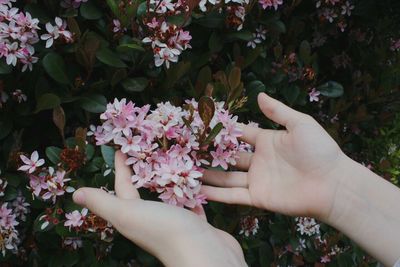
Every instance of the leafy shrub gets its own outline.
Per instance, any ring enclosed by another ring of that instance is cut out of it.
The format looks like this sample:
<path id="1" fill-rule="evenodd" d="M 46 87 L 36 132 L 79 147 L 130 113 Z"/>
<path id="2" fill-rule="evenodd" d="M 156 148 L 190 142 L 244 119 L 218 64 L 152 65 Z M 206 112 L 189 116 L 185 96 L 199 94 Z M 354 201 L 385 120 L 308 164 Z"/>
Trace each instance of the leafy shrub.
<path id="1" fill-rule="evenodd" d="M 304 1 L 300 0 L 164 1 L 162 6 L 158 1 L 98 0 L 47 0 L 17 1 L 1 1 L 0 46 L 0 196 L 2 204 L 0 212 L 2 262 L 9 265 L 92 266 L 157 266 L 158 262 L 114 231 L 108 223 L 75 205 L 69 192 L 82 186 L 113 188 L 113 147 L 107 146 L 95 147 L 90 126 L 99 124 L 99 115 L 114 98 L 129 98 L 140 106 L 168 101 L 180 106 L 185 100 L 207 95 L 226 102 L 228 108 L 244 122 L 254 121 L 267 128 L 278 128 L 260 113 L 256 103 L 257 93 L 265 92 L 304 112 L 311 114 L 325 127 L 349 155 L 371 167 L 396 184 L 399 184 L 399 118 L 400 52 L 400 2 L 392 0 L 326 0 Z M 309 218 L 291 218 L 254 209 L 210 203 L 207 207 L 210 223 L 235 235 L 240 241 L 250 266 L 371 266 L 376 263 L 353 243 L 334 230 Z M 39 158 L 45 158 L 48 173 L 42 175 L 60 189 L 57 198 L 37 187 L 37 181 L 17 170 L 22 166 L 21 157 L 26 161 L 40 166 Z M 75 219 L 74 224 L 64 223 Z"/>

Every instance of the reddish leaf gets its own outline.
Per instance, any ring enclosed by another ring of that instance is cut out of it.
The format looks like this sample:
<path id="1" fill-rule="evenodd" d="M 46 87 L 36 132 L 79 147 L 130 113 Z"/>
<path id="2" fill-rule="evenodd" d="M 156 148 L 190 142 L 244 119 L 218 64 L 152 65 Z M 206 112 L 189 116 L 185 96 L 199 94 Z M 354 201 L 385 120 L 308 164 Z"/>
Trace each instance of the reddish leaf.
<path id="1" fill-rule="evenodd" d="M 198 105 L 199 114 L 206 127 L 207 129 L 214 115 L 215 111 L 215 104 L 213 100 L 210 97 L 204 96 L 200 98 Z"/>

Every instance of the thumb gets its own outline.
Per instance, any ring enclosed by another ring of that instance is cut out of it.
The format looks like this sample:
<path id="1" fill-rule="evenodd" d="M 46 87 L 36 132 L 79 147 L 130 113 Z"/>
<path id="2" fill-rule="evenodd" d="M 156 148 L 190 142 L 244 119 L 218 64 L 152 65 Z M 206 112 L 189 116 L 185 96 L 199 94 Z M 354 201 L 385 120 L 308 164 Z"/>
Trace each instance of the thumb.
<path id="1" fill-rule="evenodd" d="M 120 200 L 116 197 L 100 189 L 85 187 L 87 188 L 81 188 L 74 192 L 73 197 L 74 202 L 89 209 L 92 212 L 104 219 L 114 224 L 114 222 L 120 212 L 119 208 L 121 205 Z"/>

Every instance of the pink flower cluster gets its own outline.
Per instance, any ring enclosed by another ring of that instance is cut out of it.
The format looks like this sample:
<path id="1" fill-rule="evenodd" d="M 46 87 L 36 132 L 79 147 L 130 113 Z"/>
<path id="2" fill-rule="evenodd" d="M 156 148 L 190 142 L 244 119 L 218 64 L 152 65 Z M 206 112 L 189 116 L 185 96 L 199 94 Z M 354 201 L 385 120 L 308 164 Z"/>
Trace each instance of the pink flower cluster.
<path id="1" fill-rule="evenodd" d="M 23 66 L 21 71 L 25 71 L 29 68 L 32 71 L 32 65 L 38 61 L 38 58 L 34 56 L 35 50 L 33 45 L 39 41 L 37 30 L 39 30 L 39 20 L 33 17 L 27 12 L 21 12 L 18 8 L 12 7 L 12 3 L 16 0 L 2 0 L 0 3 L 0 58 L 5 58 L 8 65 L 16 66 L 19 61 Z"/>
<path id="2" fill-rule="evenodd" d="M 19 224 L 18 219 L 24 221 L 26 220 L 26 216 L 29 212 L 29 204 L 25 200 L 19 191 L 17 198 L 11 202 L 4 202 L 1 199 L 0 206 L 0 249 L 3 256 L 5 256 L 6 252 L 9 251 L 13 253 L 18 253 L 18 245 L 20 244 L 20 240 L 19 233 L 16 228 Z M 4 197 L 4 193 L 8 184 L 5 179 L 0 178 L 0 197 Z"/>
<path id="3" fill-rule="evenodd" d="M 204 122 L 199 111 L 199 103 L 194 100 L 187 100 L 183 108 L 174 106 L 168 102 L 158 104 L 155 110 L 150 111 L 150 106 L 136 107 L 134 103 L 115 99 L 113 103 L 107 104 L 107 109 L 100 117 L 103 121 L 102 125 L 98 126 L 94 134 L 98 145 L 109 144 L 117 145 L 128 157 L 125 163 L 133 168 L 132 182 L 138 188 L 144 187 L 160 194 L 159 198 L 168 203 L 179 206 L 193 208 L 205 203 L 205 198 L 200 192 L 201 181 L 199 179 L 202 175 L 203 168 L 207 166 L 228 168 L 228 165 L 235 165 L 239 143 L 238 138 L 242 134 L 237 122 L 237 117 L 232 116 L 224 107 L 224 102 L 215 103 L 210 99 L 214 106 L 215 110 L 208 121 Z M 208 133 L 220 129 L 213 139 Z"/>
<path id="4" fill-rule="evenodd" d="M 342 32 L 344 32 L 347 26 L 346 17 L 351 16 L 352 11 L 354 7 L 351 0 L 316 0 L 316 6 L 318 9 L 318 15 L 322 21 L 327 21 L 331 23 L 335 23 L 339 27 Z"/>
<path id="5" fill-rule="evenodd" d="M 17 170 L 23 171 L 27 173 L 29 178 L 29 187 L 32 191 L 34 196 L 42 198 L 43 200 L 47 200 L 51 199 L 54 204 L 56 201 L 57 197 L 61 196 L 65 194 L 65 192 L 72 193 L 75 189 L 72 187 L 65 184 L 72 179 L 66 177 L 66 172 L 61 169 L 56 170 L 52 167 L 45 168 L 41 167 L 45 162 L 44 160 L 39 158 L 37 151 L 34 151 L 30 158 L 22 155 L 20 157 L 24 164 Z"/>
<path id="6" fill-rule="evenodd" d="M 150 0 L 149 15 L 145 25 L 146 25 L 148 34 L 142 41 L 144 43 L 150 43 L 153 50 L 155 66 L 159 67 L 164 64 L 168 69 L 171 62 L 177 62 L 180 54 L 185 50 L 191 47 L 189 43 L 192 38 L 189 32 L 173 24 L 169 23 L 165 20 L 167 16 L 180 14 L 189 7 L 183 4 L 183 2 L 179 0 L 174 3 L 170 0 Z M 117 29 L 114 26 L 114 31 Z"/>
<path id="7" fill-rule="evenodd" d="M 13 253 L 17 253 L 17 247 L 20 242 L 19 234 L 15 227 L 20 223 L 16 220 L 17 216 L 16 215 L 11 208 L 8 208 L 8 202 L 6 202 L 1 205 L 0 210 L 0 234 L 2 238 L 0 242 L 0 249 L 4 257 L 7 250 L 11 251 Z"/>
<path id="8" fill-rule="evenodd" d="M 23 12 L 11 5 L 16 0 L 0 0 L 0 58 L 5 58 L 7 64 L 15 67 L 18 63 L 22 64 L 22 72 L 26 71 L 27 69 L 32 70 L 33 64 L 37 62 L 38 58 L 34 56 L 35 50 L 33 45 L 39 42 L 40 38 L 38 32 L 39 28 L 39 19 L 33 18 L 29 12 Z M 72 42 L 72 34 L 68 31 L 66 31 L 66 22 L 63 22 L 60 18 L 56 18 L 56 26 L 52 26 L 49 22 L 46 26 L 48 33 L 41 36 L 41 40 L 47 40 L 46 47 L 51 47 L 54 40 L 61 36 L 68 42 Z"/>

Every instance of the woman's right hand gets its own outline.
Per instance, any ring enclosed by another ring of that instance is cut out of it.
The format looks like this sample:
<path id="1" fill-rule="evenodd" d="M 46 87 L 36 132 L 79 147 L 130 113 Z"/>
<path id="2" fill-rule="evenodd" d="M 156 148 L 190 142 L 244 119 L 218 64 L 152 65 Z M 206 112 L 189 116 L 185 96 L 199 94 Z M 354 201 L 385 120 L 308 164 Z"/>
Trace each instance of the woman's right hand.
<path id="1" fill-rule="evenodd" d="M 339 178 L 336 173 L 340 165 L 347 159 L 333 139 L 325 131 L 312 117 L 294 110 L 265 94 L 259 94 L 258 101 L 261 111 L 270 119 L 286 127 L 286 130 L 267 130 L 245 125 L 243 129 L 243 140 L 255 147 L 255 153 L 241 153 L 236 167 L 242 171 L 227 172 L 207 170 L 203 178 L 205 183 L 212 186 L 203 186 L 203 191 L 208 199 L 228 203 L 249 205 L 289 215 L 302 216 L 309 216 L 324 218 L 328 216 L 334 201 L 336 189 L 339 183 Z"/>

